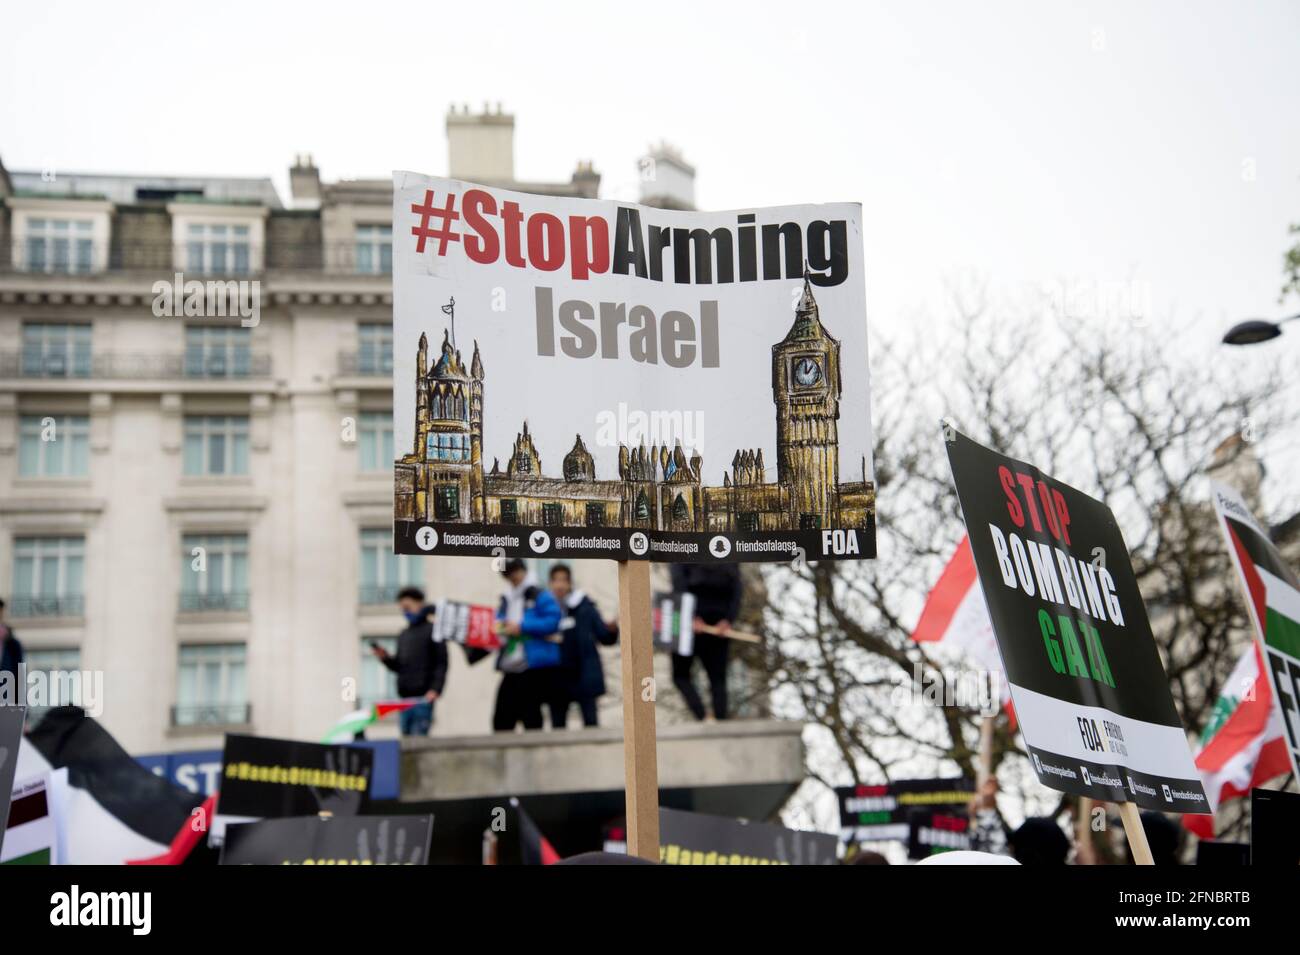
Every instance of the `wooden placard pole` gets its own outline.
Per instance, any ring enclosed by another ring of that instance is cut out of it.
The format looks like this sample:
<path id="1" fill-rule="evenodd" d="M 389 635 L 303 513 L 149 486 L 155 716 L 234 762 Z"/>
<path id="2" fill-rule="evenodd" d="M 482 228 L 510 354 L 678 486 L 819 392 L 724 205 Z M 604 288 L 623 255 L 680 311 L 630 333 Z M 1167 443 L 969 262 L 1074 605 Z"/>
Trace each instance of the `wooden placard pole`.
<path id="1" fill-rule="evenodd" d="M 628 854 L 659 862 L 659 818 L 656 741 L 656 726 L 650 572 L 650 563 L 643 561 L 621 561 L 618 566 L 620 643 L 622 667 L 627 843 Z"/>
<path id="2" fill-rule="evenodd" d="M 1134 803 L 1125 801 L 1119 804 L 1119 809 L 1127 838 L 1135 863 L 1139 865 L 1154 865 L 1154 860 L 1141 821 L 1138 809 Z"/>

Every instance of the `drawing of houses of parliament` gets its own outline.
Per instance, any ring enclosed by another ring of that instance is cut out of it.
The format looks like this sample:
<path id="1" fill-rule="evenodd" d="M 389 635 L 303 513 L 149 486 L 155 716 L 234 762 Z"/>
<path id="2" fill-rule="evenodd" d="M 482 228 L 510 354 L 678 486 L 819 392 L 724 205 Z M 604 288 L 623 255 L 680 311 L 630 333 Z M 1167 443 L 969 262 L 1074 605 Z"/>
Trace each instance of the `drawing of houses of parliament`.
<path id="1" fill-rule="evenodd" d="M 691 532 L 750 532 L 852 527 L 874 531 L 875 490 L 862 465 L 863 480 L 839 483 L 838 423 L 841 388 L 840 344 L 823 327 L 807 275 L 791 329 L 772 349 L 771 375 L 776 417 L 776 481 L 770 482 L 762 450 L 737 450 L 720 486 L 703 486 L 701 456 L 676 447 L 619 447 L 617 478 L 597 478 L 593 458 L 579 434 L 563 460 L 560 477 L 547 477 L 525 420 L 502 469 L 497 458 L 485 472 L 483 419 L 485 370 L 476 341 L 468 370 L 445 332 L 438 360 L 428 367 L 428 340 L 422 333 L 417 352 L 414 450 L 395 461 L 395 516 L 397 521 L 458 522 L 532 526 L 602 527 Z"/>

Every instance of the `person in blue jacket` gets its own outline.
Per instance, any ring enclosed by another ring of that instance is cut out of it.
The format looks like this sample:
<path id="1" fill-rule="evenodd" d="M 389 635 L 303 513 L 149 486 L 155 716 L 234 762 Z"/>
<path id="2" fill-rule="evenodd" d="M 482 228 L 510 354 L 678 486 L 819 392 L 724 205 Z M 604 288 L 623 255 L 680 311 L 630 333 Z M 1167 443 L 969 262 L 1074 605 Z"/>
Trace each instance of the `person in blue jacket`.
<path id="1" fill-rule="evenodd" d="M 497 615 L 499 631 L 506 642 L 499 652 L 496 667 L 503 674 L 498 689 L 493 718 L 493 731 L 513 731 L 521 722 L 526 730 L 543 729 L 543 704 L 555 698 L 561 660 L 561 644 L 558 629 L 562 614 L 560 606 L 551 594 L 531 580 L 523 560 L 516 558 L 507 562 L 503 572 L 508 585 L 500 600 Z"/>
<path id="2" fill-rule="evenodd" d="M 561 671 L 557 689 L 559 695 L 549 703 L 552 728 L 564 729 L 571 704 L 578 703 L 584 726 L 598 726 L 597 701 L 606 691 L 603 668 L 597 645 L 613 646 L 617 641 L 617 622 L 604 622 L 596 604 L 580 590 L 575 589 L 570 568 L 563 563 L 553 565 L 549 571 L 548 586 L 564 613 L 559 626 L 562 637 Z"/>

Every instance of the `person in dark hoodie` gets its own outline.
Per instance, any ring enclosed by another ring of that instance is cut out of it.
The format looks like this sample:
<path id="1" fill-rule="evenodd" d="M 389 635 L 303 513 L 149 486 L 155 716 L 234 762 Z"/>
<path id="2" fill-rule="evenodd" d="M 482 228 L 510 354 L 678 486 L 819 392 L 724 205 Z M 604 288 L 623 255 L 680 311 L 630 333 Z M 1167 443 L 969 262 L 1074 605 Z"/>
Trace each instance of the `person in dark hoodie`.
<path id="1" fill-rule="evenodd" d="M 445 643 L 434 641 L 431 618 L 436 608 L 426 605 L 424 593 L 416 587 L 406 587 L 399 592 L 397 602 L 407 621 L 407 627 L 397 638 L 397 654 L 390 654 L 376 643 L 371 645 L 372 651 L 387 668 L 397 674 L 397 693 L 404 698 L 422 697 L 421 703 L 399 713 L 400 729 L 403 736 L 426 736 L 433 724 L 434 704 L 443 691 L 448 668 L 448 655 Z"/>
<path id="2" fill-rule="evenodd" d="M 710 685 L 713 716 L 718 720 L 728 719 L 727 666 L 730 640 L 724 636 L 700 632 L 700 624 L 713 626 L 724 633 L 730 629 L 739 612 L 742 593 L 739 565 L 734 564 L 674 564 L 671 568 L 672 590 L 677 593 L 691 593 L 695 599 L 695 629 L 693 654 L 685 656 L 674 654 L 672 658 L 673 681 L 696 720 L 705 720 L 705 706 L 692 680 L 693 662 L 698 658 L 702 663 Z"/>
<path id="3" fill-rule="evenodd" d="M 557 632 L 562 614 L 560 607 L 550 592 L 538 586 L 530 577 L 523 559 L 514 558 L 507 562 L 502 573 L 508 584 L 500 600 L 497 615 L 499 634 L 507 641 L 498 653 L 496 667 L 502 673 L 493 714 L 493 731 L 510 732 L 521 722 L 526 730 L 543 729 L 543 703 L 556 699 L 561 653 L 560 639 Z"/>
<path id="4" fill-rule="evenodd" d="M 597 701 L 606 689 L 598 645 L 612 646 L 617 642 L 617 625 L 606 625 L 594 602 L 580 590 L 574 590 L 571 570 L 566 564 L 556 564 L 549 571 L 549 589 L 564 613 L 558 627 L 562 637 L 561 663 L 556 696 L 549 704 L 552 728 L 565 729 L 569 707 L 576 702 L 580 709 L 584 726 L 593 727 L 598 726 Z"/>

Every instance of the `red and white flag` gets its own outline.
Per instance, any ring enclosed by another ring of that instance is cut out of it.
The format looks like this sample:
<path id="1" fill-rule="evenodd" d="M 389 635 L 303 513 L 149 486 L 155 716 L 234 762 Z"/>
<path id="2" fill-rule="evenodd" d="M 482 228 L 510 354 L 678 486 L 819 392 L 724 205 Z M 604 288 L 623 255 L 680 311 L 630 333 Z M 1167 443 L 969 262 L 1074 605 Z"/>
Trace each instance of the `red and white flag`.
<path id="1" fill-rule="evenodd" d="M 997 677 L 1002 703 L 1012 715 L 1009 689 L 984 597 L 979 584 L 972 551 L 967 536 L 963 537 L 928 597 L 911 639 L 919 643 L 936 643 L 964 654 L 974 665 Z"/>
<path id="2" fill-rule="evenodd" d="M 1248 794 L 1251 789 L 1290 769 L 1280 712 L 1272 704 L 1272 690 L 1262 666 L 1259 646 L 1253 640 L 1223 686 L 1210 719 L 1202 734 L 1202 747 L 1196 756 L 1195 763 L 1216 810 L 1222 802 Z M 1215 835 L 1212 815 L 1197 814 L 1182 816 L 1183 825 L 1201 838 L 1210 839 Z"/>

